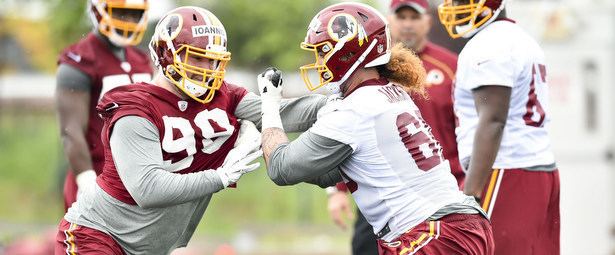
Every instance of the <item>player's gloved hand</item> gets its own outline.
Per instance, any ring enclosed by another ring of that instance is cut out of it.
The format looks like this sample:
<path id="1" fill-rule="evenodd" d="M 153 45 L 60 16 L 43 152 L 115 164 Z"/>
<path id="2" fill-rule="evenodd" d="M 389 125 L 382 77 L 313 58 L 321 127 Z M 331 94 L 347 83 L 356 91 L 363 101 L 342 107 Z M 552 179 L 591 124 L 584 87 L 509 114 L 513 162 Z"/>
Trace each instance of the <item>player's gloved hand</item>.
<path id="1" fill-rule="evenodd" d="M 238 161 L 247 155 L 260 149 L 261 141 L 261 134 L 258 130 L 256 126 L 250 121 L 246 120 L 240 120 L 240 127 L 238 137 L 234 145 L 234 149 L 229 152 L 226 157 L 223 165 L 233 161 Z"/>
<path id="2" fill-rule="evenodd" d="M 260 149 L 260 142 L 256 143 L 252 142 L 243 147 L 238 147 L 231 150 L 225 159 L 223 165 L 216 170 L 216 172 L 220 178 L 225 188 L 232 184 L 237 182 L 243 174 L 253 171 L 259 168 L 260 164 L 259 162 L 249 164 L 262 155 L 262 151 Z"/>
<path id="3" fill-rule="evenodd" d="M 279 114 L 280 102 L 282 97 L 283 85 L 282 75 L 281 71 L 274 67 L 270 67 L 256 77 L 262 102 L 262 129 L 269 128 L 283 128 Z"/>
<path id="4" fill-rule="evenodd" d="M 353 214 L 347 193 L 342 191 L 337 190 L 329 194 L 328 203 L 328 210 L 331 218 L 333 219 L 334 223 L 342 229 L 347 230 L 346 219 L 353 219 Z"/>
<path id="5" fill-rule="evenodd" d="M 86 193 L 93 192 L 97 184 L 96 183 L 96 174 L 94 170 L 89 169 L 83 171 L 76 176 L 76 181 L 78 189 L 77 192 L 77 199 L 82 196 Z"/>

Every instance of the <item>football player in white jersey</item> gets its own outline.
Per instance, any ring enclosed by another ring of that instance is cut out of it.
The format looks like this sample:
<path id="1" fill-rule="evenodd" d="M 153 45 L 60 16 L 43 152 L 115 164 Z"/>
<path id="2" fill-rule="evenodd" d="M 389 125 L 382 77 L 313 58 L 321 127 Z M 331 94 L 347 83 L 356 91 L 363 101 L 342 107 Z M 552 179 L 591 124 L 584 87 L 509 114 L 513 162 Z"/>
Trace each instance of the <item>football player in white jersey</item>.
<path id="1" fill-rule="evenodd" d="M 454 108 L 459 121 L 456 131 L 460 160 L 467 170 L 464 193 L 476 197 L 490 217 L 493 227 L 497 254 L 559 254 L 559 232 L 560 228 L 559 205 L 559 176 L 545 125 L 549 122 L 545 59 L 544 54 L 537 42 L 526 33 L 512 20 L 507 18 L 504 8 L 506 0 L 446 0 L 439 7 L 439 18 L 452 38 L 471 38 L 459 55 L 454 98 Z"/>
<path id="2" fill-rule="evenodd" d="M 442 155 L 442 150 L 407 91 L 423 93 L 425 81 L 425 71 L 419 58 L 400 44 L 391 48 L 389 30 L 385 19 L 374 8 L 358 3 L 341 3 L 324 8 L 311 21 L 302 48 L 314 53 L 315 63 L 300 67 L 304 80 L 310 90 L 326 86 L 339 96 L 320 109 L 315 125 L 294 141 L 289 143 L 278 112 L 282 89 L 281 75 L 275 70 L 266 71 L 258 80 L 262 101 L 262 147 L 270 178 L 278 185 L 292 185 L 302 181 L 328 187 L 343 179 L 360 209 L 378 237 L 380 254 L 493 254 L 493 241 L 490 224 L 474 198 L 464 195 L 458 188 L 447 161 Z"/>

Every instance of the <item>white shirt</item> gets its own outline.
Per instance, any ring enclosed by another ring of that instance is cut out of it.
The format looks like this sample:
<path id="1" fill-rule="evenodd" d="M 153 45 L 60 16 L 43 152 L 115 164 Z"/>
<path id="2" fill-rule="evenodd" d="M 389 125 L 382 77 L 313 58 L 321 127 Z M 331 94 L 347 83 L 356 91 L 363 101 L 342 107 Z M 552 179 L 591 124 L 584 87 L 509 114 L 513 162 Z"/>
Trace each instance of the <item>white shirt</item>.
<path id="1" fill-rule="evenodd" d="M 345 98 L 328 104 L 320 110 L 317 122 L 310 130 L 314 133 L 350 145 L 354 152 L 340 165 L 341 173 L 359 208 L 374 229 L 374 233 L 378 232 L 388 223 L 390 232 L 381 239 L 390 241 L 422 222 L 445 205 L 462 202 L 467 197 L 459 191 L 455 178 L 450 172 L 449 162 L 442 157 L 442 149 L 431 133 L 429 126 L 424 122 L 417 107 L 405 92 L 393 84 L 361 87 Z"/>
<path id="2" fill-rule="evenodd" d="M 459 56 L 454 95 L 454 103 L 455 113 L 459 121 L 459 125 L 456 130 L 459 153 L 459 157 L 462 162 L 470 158 L 478 120 L 472 90 L 485 85 L 493 85 L 506 86 L 512 89 L 507 120 L 501 143 L 493 168 L 520 168 L 553 164 L 554 157 L 550 149 L 550 143 L 545 125 L 549 123 L 548 104 L 548 90 L 545 78 L 546 72 L 544 54 L 537 42 L 523 31 L 517 24 L 507 20 L 494 22 L 476 34 L 466 45 Z"/>

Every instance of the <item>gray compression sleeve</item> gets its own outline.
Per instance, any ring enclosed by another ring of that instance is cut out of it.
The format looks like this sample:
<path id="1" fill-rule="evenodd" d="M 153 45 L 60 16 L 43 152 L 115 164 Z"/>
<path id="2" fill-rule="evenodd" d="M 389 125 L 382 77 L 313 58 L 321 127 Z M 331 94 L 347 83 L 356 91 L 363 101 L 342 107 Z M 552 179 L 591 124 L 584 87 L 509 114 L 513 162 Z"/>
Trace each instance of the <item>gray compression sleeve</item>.
<path id="1" fill-rule="evenodd" d="M 66 64 L 60 64 L 57 70 L 56 81 L 58 86 L 64 89 L 69 90 L 90 91 L 91 87 L 91 82 L 90 77 L 83 72 L 76 68 L 70 65 Z"/>
<path id="2" fill-rule="evenodd" d="M 311 127 L 316 120 L 318 110 L 327 103 L 327 98 L 323 95 L 314 94 L 292 99 L 283 99 L 280 108 L 280 114 L 285 131 L 290 132 L 296 132 L 305 131 Z M 250 92 L 244 96 L 238 105 L 235 111 L 235 116 L 240 119 L 245 119 L 255 123 L 259 130 L 261 129 L 261 98 L 255 94 Z"/>
<path id="3" fill-rule="evenodd" d="M 324 187 L 331 186 L 342 180 L 338 167 L 345 159 L 351 155 L 353 151 L 351 146 L 326 137 L 315 134 L 308 130 L 295 140 L 287 144 L 282 144 L 276 148 L 269 159 L 268 173 L 273 182 L 279 185 L 293 185 L 300 182 L 307 182 Z"/>
<path id="4" fill-rule="evenodd" d="M 163 158 L 157 127 L 145 118 L 134 116 L 126 116 L 119 119 L 114 125 L 110 140 L 111 151 L 117 171 L 124 185 L 130 194 L 140 207 L 147 208 L 170 206 L 180 204 L 212 194 L 224 188 L 222 182 L 214 170 L 207 170 L 199 172 L 186 174 L 178 174 L 169 172 L 163 169 Z"/>

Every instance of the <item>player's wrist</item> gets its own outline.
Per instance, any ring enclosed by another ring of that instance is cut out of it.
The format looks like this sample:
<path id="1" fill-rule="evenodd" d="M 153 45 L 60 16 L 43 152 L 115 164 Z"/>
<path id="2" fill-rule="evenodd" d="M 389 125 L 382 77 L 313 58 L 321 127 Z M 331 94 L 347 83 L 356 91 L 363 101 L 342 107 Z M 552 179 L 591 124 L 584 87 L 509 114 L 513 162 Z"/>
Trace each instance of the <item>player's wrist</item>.
<path id="1" fill-rule="evenodd" d="M 78 174 L 75 178 L 76 178 L 76 183 L 79 189 L 93 185 L 96 181 L 96 175 L 95 171 L 91 169 L 87 169 Z"/>
<path id="2" fill-rule="evenodd" d="M 262 109 L 262 129 L 271 128 L 278 128 L 283 129 L 283 127 L 279 111 L 280 107 L 280 100 L 270 100 L 270 98 L 264 98 L 262 101 L 261 111 Z"/>
<path id="3" fill-rule="evenodd" d="M 223 187 L 224 188 L 228 187 L 230 183 L 230 180 L 228 176 L 227 177 L 226 169 L 222 167 L 220 167 L 215 171 L 217 175 L 220 179 L 221 183 L 222 183 Z"/>

